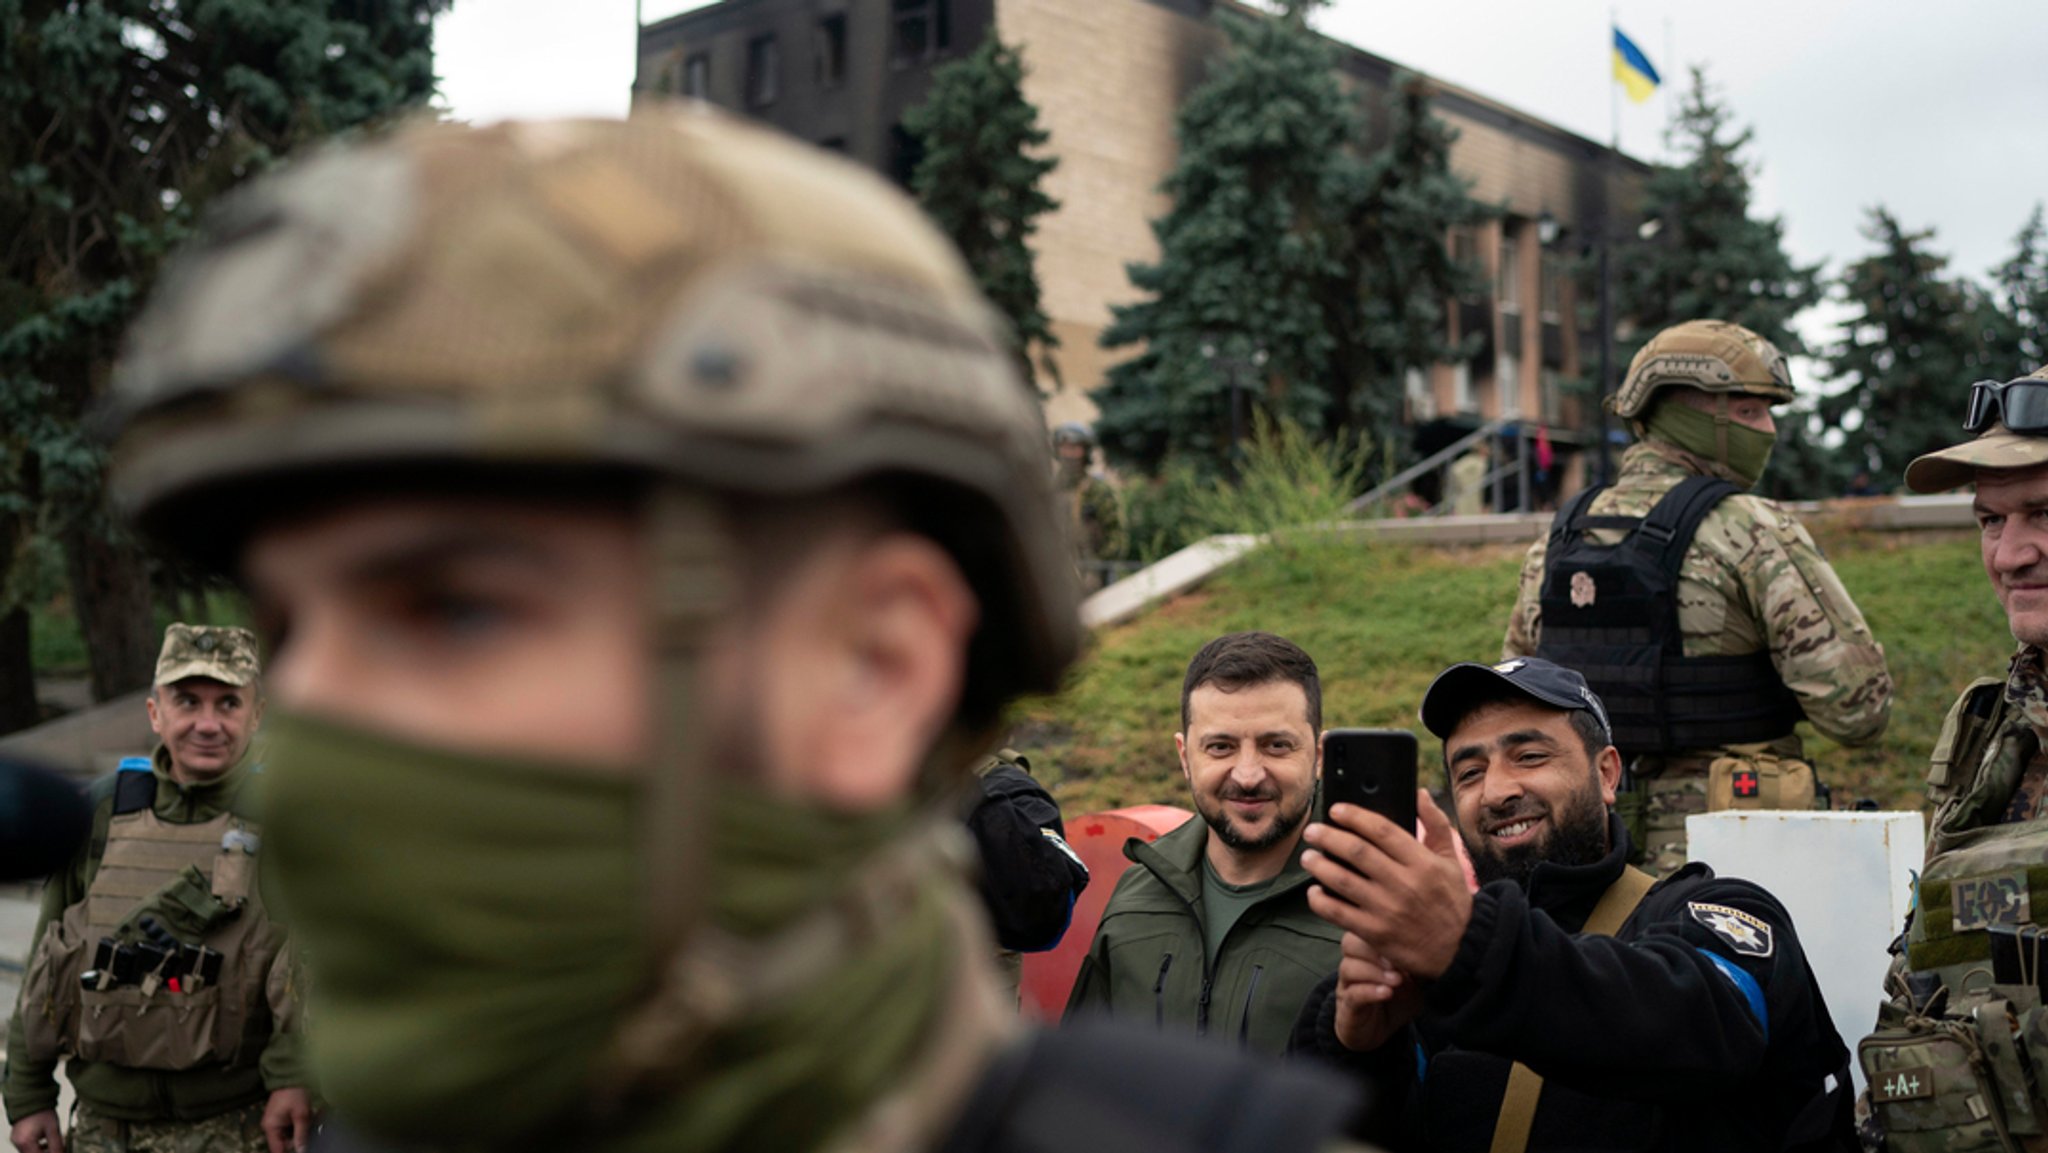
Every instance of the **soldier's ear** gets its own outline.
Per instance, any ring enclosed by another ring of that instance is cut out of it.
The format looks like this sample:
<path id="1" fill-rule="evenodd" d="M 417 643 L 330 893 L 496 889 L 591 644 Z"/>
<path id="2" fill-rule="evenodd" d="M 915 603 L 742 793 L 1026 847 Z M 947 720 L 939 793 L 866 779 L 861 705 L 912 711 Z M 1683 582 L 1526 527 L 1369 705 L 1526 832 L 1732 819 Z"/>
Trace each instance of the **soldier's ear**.
<path id="1" fill-rule="evenodd" d="M 1615 803 L 1623 769 L 1623 763 L 1621 755 L 1616 747 L 1609 745 L 1603 749 L 1596 761 L 1596 772 L 1602 787 L 1603 802 L 1610 806 Z"/>

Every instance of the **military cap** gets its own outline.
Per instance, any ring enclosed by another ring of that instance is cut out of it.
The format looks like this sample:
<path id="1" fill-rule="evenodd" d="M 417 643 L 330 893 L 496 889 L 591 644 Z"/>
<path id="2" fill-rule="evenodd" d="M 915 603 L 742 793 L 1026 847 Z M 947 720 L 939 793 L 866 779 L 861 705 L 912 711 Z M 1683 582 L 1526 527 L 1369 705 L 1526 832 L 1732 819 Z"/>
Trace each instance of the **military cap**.
<path id="1" fill-rule="evenodd" d="M 2002 422 L 1991 426 L 1975 438 L 1916 458 L 1906 467 L 1905 478 L 1908 487 L 1919 493 L 1938 493 L 1972 483 L 1978 469 L 2025 469 L 2048 464 L 2048 435 L 2013 433 Z M 2048 381 L 2048 365 L 2021 379 Z"/>
<path id="2" fill-rule="evenodd" d="M 1526 698 L 1562 711 L 1587 711 L 1595 717 L 1611 743 L 1611 726 L 1603 705 L 1579 672 L 1539 657 L 1519 657 L 1491 665 L 1474 662 L 1458 663 L 1439 673 L 1426 692 L 1419 713 L 1427 730 L 1446 741 L 1476 706 L 1511 696 Z"/>
<path id="3" fill-rule="evenodd" d="M 1623 418 L 1638 418 L 1648 411 L 1658 390 L 1669 387 L 1693 387 L 1709 393 L 1741 393 L 1762 396 L 1777 404 L 1791 401 L 1795 395 L 1786 358 L 1772 343 L 1743 326 L 1720 320 L 1692 320 L 1667 328 L 1652 338 L 1633 358 L 1623 384 L 1610 401 L 1611 410 Z"/>
<path id="4" fill-rule="evenodd" d="M 241 627 L 194 625 L 174 622 L 167 630 L 157 664 L 153 684 L 162 686 L 193 677 L 203 677 L 234 686 L 247 686 L 258 680 L 260 672 L 256 640 L 250 630 Z"/>

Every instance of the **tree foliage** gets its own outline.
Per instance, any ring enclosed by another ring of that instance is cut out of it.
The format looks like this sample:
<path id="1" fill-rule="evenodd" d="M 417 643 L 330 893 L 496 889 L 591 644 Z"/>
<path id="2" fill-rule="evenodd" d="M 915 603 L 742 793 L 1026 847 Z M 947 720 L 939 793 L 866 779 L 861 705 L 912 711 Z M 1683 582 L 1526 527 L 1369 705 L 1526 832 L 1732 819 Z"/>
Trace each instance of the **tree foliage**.
<path id="1" fill-rule="evenodd" d="M 1447 165 L 1452 132 L 1430 113 L 1425 86 L 1403 77 L 1388 98 L 1383 142 L 1373 148 L 1360 108 L 1339 80 L 1334 52 L 1305 22 L 1306 4 L 1295 4 L 1273 18 L 1220 17 L 1228 45 L 1178 115 L 1179 160 L 1163 187 L 1173 207 L 1153 224 L 1161 259 L 1127 269 L 1142 299 L 1117 309 L 1103 345 L 1136 348 L 1097 394 L 1102 440 L 1112 455 L 1152 472 L 1172 455 L 1212 473 L 1222 463 L 1230 433 L 1250 426 L 1232 404 L 1234 389 L 1243 408 L 1323 437 L 1343 435 L 1368 444 L 1386 443 L 1399 414 L 1404 372 L 1453 355 L 1443 335 L 1445 306 L 1475 275 L 1451 261 L 1445 242 L 1452 227 L 1487 216 Z"/>
<path id="2" fill-rule="evenodd" d="M 1656 166 L 1645 187 L 1645 216 L 1656 228 L 1649 242 L 1620 244 L 1612 261 L 1615 315 L 1634 321 L 1632 337 L 1617 341 L 1617 361 L 1624 365 L 1656 331 L 1683 321 L 1705 318 L 1733 321 L 1761 334 L 1790 356 L 1808 351 L 1791 323 L 1797 314 L 1820 300 L 1820 265 L 1796 265 L 1783 246 L 1783 220 L 1753 215 L 1753 167 L 1744 155 L 1753 140 L 1752 129 L 1732 127 L 1732 115 L 1709 83 L 1703 68 L 1694 68 L 1692 84 L 1669 128 L 1669 140 L 1681 163 Z"/>
<path id="3" fill-rule="evenodd" d="M 165 255 L 187 232 L 202 203 L 304 142 L 423 102 L 432 91 L 431 18 L 448 0 L 198 0 L 0 0 L 0 228 L 0 597 L 0 612 L 20 609 L 25 598 L 51 590 L 29 588 L 23 574 L 50 571 L 35 555 L 59 547 L 95 663 L 95 689 L 102 695 L 146 682 L 154 650 L 143 556 L 104 512 L 102 448 L 80 430 L 108 376 L 116 344 Z M 12 651 L 0 654 L 0 669 L 14 666 Z"/>
<path id="4" fill-rule="evenodd" d="M 1994 349 L 1998 331 L 1997 311 L 1980 287 L 1947 272 L 1947 258 L 1931 250 L 1933 230 L 1909 231 L 1883 206 L 1872 209 L 1863 231 L 1877 250 L 1845 268 L 1839 284 L 1852 313 L 1844 325 L 1844 338 L 1825 352 L 1832 376 L 1844 388 L 1820 400 L 1819 413 L 1826 425 L 1843 435 L 1843 450 L 1851 465 L 1883 478 L 1897 478 L 1915 456 L 1952 443 L 1958 438 L 1970 383 L 1993 373 Z"/>
<path id="5" fill-rule="evenodd" d="M 1057 166 L 1057 159 L 1041 154 L 1049 138 L 1021 87 L 1025 69 L 1017 51 L 1003 44 L 993 28 L 974 54 L 934 70 L 928 98 L 905 115 L 905 128 L 919 140 L 923 155 L 913 175 L 913 190 L 926 211 L 962 252 L 985 294 L 1009 320 L 1029 380 L 1033 359 L 1057 383 L 1058 368 L 1050 353 L 1059 343 L 1043 310 L 1030 242 L 1039 218 L 1059 207 L 1040 187 L 1044 177 Z"/>
<path id="6" fill-rule="evenodd" d="M 2048 224 L 2044 224 L 2043 206 L 2038 202 L 2014 240 L 2014 255 L 1992 272 L 1992 287 L 1999 316 L 1999 335 L 1994 352 L 1994 370 L 1991 375 L 2001 380 L 2023 375 L 2048 364 Z"/>

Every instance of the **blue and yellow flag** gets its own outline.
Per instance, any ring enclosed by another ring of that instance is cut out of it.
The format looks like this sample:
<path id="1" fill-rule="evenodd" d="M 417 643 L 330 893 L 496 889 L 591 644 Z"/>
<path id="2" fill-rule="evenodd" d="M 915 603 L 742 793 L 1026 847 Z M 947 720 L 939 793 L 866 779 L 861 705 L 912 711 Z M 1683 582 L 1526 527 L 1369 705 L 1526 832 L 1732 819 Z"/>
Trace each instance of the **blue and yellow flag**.
<path id="1" fill-rule="evenodd" d="M 1613 78 L 1622 84 L 1633 102 L 1640 103 L 1647 101 L 1661 83 L 1661 78 L 1644 53 L 1616 27 L 1613 31 Z"/>

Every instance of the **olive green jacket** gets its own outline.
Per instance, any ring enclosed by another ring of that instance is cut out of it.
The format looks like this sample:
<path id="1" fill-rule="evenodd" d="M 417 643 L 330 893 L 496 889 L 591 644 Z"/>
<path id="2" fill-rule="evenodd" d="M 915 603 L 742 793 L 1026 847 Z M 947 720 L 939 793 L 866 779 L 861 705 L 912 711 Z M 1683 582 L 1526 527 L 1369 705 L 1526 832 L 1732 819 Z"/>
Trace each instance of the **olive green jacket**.
<path id="1" fill-rule="evenodd" d="M 1106 907 L 1065 1009 L 1067 1017 L 1097 1013 L 1217 1038 L 1274 1055 L 1285 1051 L 1294 1021 L 1315 985 L 1338 968 L 1341 932 L 1309 911 L 1306 894 L 1311 878 L 1294 857 L 1263 899 L 1234 923 L 1214 959 L 1206 957 L 1201 891 L 1208 827 L 1198 816 L 1154 843 L 1128 840 L 1123 852 L 1135 864 L 1123 873 Z"/>
<path id="2" fill-rule="evenodd" d="M 172 1072 L 137 1069 L 72 1058 L 66 1071 L 80 1099 L 105 1116 L 123 1120 L 199 1120 L 263 1099 L 274 1089 L 303 1085 L 297 1035 L 278 1026 L 256 1063 L 236 1066 L 216 1065 Z M 177 824 L 203 823 L 238 805 L 249 777 L 246 760 L 218 781 L 186 787 L 169 777 L 167 754 L 159 747 L 154 758 L 157 786 L 152 807 L 158 819 Z M 93 784 L 94 818 L 92 839 L 77 852 L 67 869 L 47 880 L 28 955 L 32 957 L 47 927 L 74 904 L 84 899 L 98 865 L 93 846 L 104 846 L 113 802 L 112 775 Z M 26 1061 L 23 1026 L 18 1003 L 8 1025 L 6 1072 L 0 1090 L 10 1122 L 56 1107 L 59 1099 L 55 1063 Z"/>

